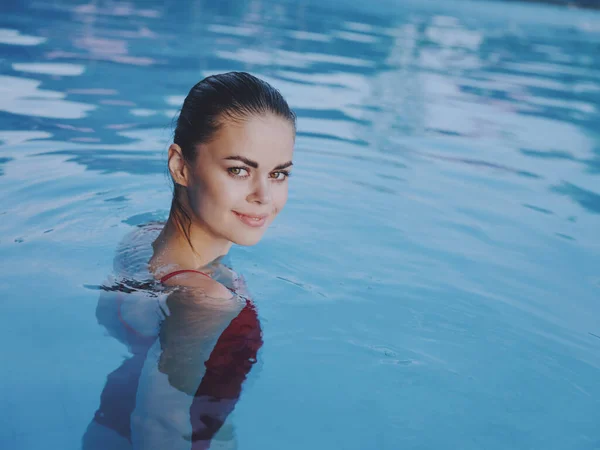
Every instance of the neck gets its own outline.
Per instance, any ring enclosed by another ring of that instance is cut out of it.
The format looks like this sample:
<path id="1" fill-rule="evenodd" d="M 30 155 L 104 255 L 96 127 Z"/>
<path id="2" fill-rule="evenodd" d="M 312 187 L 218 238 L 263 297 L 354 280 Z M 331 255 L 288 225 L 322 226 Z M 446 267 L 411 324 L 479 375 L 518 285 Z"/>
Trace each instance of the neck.
<path id="1" fill-rule="evenodd" d="M 159 236 L 153 244 L 154 253 L 149 263 L 154 274 L 162 272 L 161 268 L 166 267 L 168 271 L 184 269 L 198 269 L 206 266 L 218 258 L 227 254 L 232 244 L 231 242 L 225 239 L 216 237 L 201 225 L 192 223 L 189 230 L 189 241 L 175 219 L 171 214 Z"/>

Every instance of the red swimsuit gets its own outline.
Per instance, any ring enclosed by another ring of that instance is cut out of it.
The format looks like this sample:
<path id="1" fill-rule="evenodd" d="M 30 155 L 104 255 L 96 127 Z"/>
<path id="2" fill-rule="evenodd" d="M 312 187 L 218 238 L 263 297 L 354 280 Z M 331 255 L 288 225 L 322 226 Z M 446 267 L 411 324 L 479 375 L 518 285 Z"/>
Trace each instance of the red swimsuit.
<path id="1" fill-rule="evenodd" d="M 209 275 L 203 272 L 195 270 L 189 269 L 185 269 L 183 270 L 178 270 L 170 273 L 164 276 L 160 279 L 160 282 L 163 283 L 167 281 L 169 279 L 173 277 L 182 273 L 196 273 L 201 274 L 209 278 L 211 278 Z"/>
<path id="2" fill-rule="evenodd" d="M 233 409 L 241 393 L 242 385 L 256 360 L 257 353 L 263 343 L 261 330 L 256 311 L 251 302 L 246 299 L 246 305 L 242 310 L 230 323 L 220 336 L 208 359 L 205 363 L 206 371 L 196 392 L 190 410 L 190 420 L 192 428 L 192 450 L 199 450 L 208 448 L 211 439 L 221 427 L 226 417 Z M 193 272 L 201 274 L 210 278 L 206 273 L 193 270 L 180 270 L 171 273 L 161 278 L 162 283 L 180 273 Z M 205 403 L 208 398 L 212 404 L 211 412 L 207 414 Z M 215 403 L 220 404 L 219 408 L 214 409 Z"/>
<path id="3" fill-rule="evenodd" d="M 255 307 L 250 300 L 246 300 L 246 304 L 240 312 L 229 324 L 219 337 L 209 357 L 205 362 L 206 371 L 196 391 L 189 412 L 192 429 L 191 446 L 193 450 L 207 449 L 210 445 L 210 441 L 234 407 L 241 394 L 242 385 L 256 360 L 258 351 L 262 345 L 262 332 Z M 102 395 L 100 407 L 96 414 L 95 420 L 103 425 L 113 429 L 126 438 L 130 440 L 130 416 L 135 406 L 135 397 L 142 368 L 146 355 L 145 350 L 129 359 L 118 369 L 109 376 Z M 121 315 L 121 300 L 117 299 L 117 317 L 129 336 L 145 344 L 145 349 L 150 348 L 156 337 L 142 335 L 127 323 Z M 180 273 L 198 273 L 210 278 L 208 274 L 194 270 L 179 270 L 163 276 L 160 280 L 161 284 Z M 115 286 L 116 291 L 122 290 Z M 207 401 L 211 404 L 207 408 Z"/>
<path id="4" fill-rule="evenodd" d="M 207 395 L 212 397 L 233 399 L 239 397 L 241 390 L 241 386 L 252 366 L 256 361 L 257 352 L 263 344 L 261 330 L 255 307 L 250 301 L 246 299 L 246 305 L 242 310 L 231 322 L 220 336 L 209 358 L 205 363 L 206 372 L 195 395 Z M 179 270 L 168 274 L 160 279 L 162 283 L 179 274 L 191 272 L 198 273 L 210 278 L 206 273 L 194 270 Z"/>

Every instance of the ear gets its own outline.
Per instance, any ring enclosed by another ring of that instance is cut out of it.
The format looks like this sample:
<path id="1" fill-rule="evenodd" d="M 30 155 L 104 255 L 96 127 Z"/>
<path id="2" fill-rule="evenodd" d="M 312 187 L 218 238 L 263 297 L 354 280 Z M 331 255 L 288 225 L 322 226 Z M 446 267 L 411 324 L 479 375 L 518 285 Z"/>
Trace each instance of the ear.
<path id="1" fill-rule="evenodd" d="M 168 166 L 171 176 L 173 180 L 176 184 L 184 186 L 188 186 L 189 177 L 188 168 L 183 155 L 182 150 L 179 145 L 172 143 L 168 150 Z"/>

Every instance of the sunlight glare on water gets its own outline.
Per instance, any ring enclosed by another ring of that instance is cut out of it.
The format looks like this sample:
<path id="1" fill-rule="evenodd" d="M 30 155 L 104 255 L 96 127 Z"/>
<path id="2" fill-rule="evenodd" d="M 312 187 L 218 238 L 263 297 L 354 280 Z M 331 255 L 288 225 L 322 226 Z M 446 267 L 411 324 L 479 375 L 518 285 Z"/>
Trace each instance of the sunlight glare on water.
<path id="1" fill-rule="evenodd" d="M 137 225 L 167 219 L 171 193 L 165 164 L 173 119 L 190 87 L 206 75 L 233 70 L 249 71 L 279 88 L 299 117 L 289 204 L 258 246 L 232 249 L 231 261 L 247 280 L 262 322 L 264 344 L 231 419 L 238 449 L 600 449 L 600 91 L 600 13 L 511 2 L 344 2 L 300 0 L 94 2 L 10 0 L 0 6 L 0 232 L 3 370 L 0 376 L 0 449 L 79 449 L 107 378 L 128 352 L 95 320 L 98 289 L 111 271 L 118 242 Z"/>

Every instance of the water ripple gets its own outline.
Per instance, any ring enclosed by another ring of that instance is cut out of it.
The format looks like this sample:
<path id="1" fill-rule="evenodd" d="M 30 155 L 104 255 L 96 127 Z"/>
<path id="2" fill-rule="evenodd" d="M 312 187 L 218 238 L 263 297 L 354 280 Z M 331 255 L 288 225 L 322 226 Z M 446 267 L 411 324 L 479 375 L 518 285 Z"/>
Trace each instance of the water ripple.
<path id="1" fill-rule="evenodd" d="M 10 369 L 1 380 L 6 392 L 0 418 L 8 431 L 0 439 L 22 449 L 45 446 L 51 432 L 57 448 L 74 448 L 81 440 L 68 432 L 63 443 L 54 430 L 85 430 L 97 405 L 100 385 L 122 353 L 101 336 L 94 317 L 97 287 L 111 269 L 115 246 L 132 227 L 166 219 L 171 195 L 165 160 L 174 118 L 189 87 L 206 75 L 229 70 L 248 70 L 278 87 L 298 114 L 298 132 L 289 204 L 259 246 L 231 250 L 237 266 L 248 278 L 265 325 L 264 368 L 259 378 L 251 381 L 235 419 L 246 448 L 300 448 L 303 439 L 288 439 L 300 430 L 312 429 L 314 448 L 591 448 L 600 438 L 597 427 L 600 324 L 598 306 L 600 254 L 600 111 L 599 14 L 512 2 L 377 2 L 302 0 L 147 2 L 43 2 L 27 0 L 2 4 L 0 82 L 0 248 L 4 262 L 0 285 L 9 322 L 0 327 Z M 47 373 L 60 358 L 62 371 L 45 380 L 53 389 L 40 390 L 29 374 Z M 42 424 L 39 435 L 30 434 L 31 422 Z M 280 415 L 282 397 L 292 407 Z M 56 404 L 64 404 L 69 415 L 57 412 Z M 265 432 L 250 432 L 258 422 Z"/>

